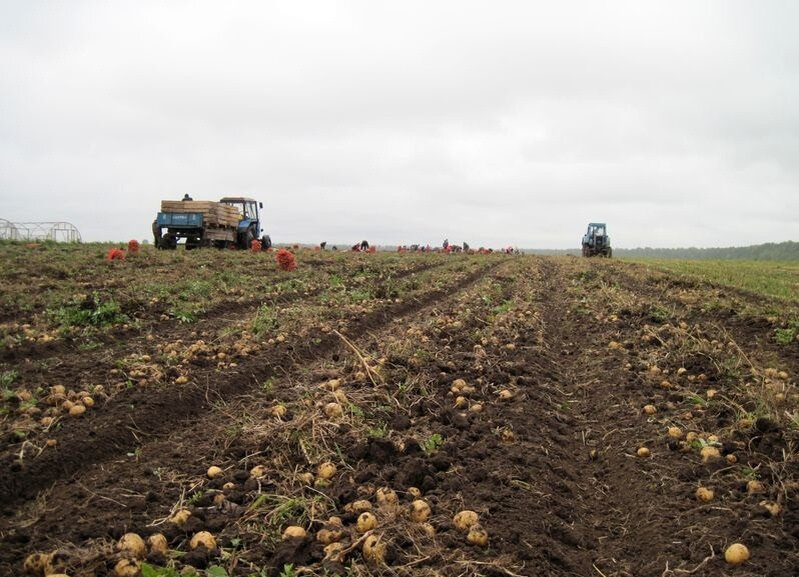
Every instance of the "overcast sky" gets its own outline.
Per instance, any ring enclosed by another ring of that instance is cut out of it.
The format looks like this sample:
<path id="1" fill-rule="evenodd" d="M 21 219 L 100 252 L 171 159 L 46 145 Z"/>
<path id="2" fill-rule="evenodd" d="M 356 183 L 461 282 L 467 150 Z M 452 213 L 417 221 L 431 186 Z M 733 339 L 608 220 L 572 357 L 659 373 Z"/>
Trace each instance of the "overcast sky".
<path id="1" fill-rule="evenodd" d="M 799 239 L 799 2 L 728 1 L 604 2 L 331 1 L 177 2 L 37 2 L 0 0 L 0 217 L 12 221 L 70 221 L 79 228 L 85 241 L 147 238 L 161 199 L 179 199 L 186 191 L 196 199 L 214 200 L 226 195 L 248 195 L 265 203 L 266 229 L 275 242 L 353 243 L 363 238 L 379 244 L 463 242 L 478 246 L 576 247 L 588 221 L 607 221 L 615 247 L 729 246 Z"/>

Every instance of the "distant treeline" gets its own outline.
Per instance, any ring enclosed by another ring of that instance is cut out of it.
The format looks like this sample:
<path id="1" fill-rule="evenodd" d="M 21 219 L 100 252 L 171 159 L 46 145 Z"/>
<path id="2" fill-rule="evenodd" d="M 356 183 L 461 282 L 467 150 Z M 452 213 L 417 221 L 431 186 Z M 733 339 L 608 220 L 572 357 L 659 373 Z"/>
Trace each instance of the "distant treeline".
<path id="1" fill-rule="evenodd" d="M 709 248 L 652 248 L 648 247 L 629 249 L 613 248 L 613 257 L 665 259 L 716 260 L 799 260 L 799 242 L 787 241 L 779 243 L 770 243 L 741 247 Z M 582 253 L 579 248 L 565 250 L 524 250 L 528 252 L 538 254 L 570 254 L 578 256 Z"/>

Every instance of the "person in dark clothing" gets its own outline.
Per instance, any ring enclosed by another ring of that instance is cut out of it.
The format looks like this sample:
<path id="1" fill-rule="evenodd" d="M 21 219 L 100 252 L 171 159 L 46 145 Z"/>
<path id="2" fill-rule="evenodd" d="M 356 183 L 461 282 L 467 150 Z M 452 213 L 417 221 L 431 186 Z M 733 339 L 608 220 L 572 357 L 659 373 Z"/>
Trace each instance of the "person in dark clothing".
<path id="1" fill-rule="evenodd" d="M 182 199 L 182 201 L 191 201 L 193 200 L 187 192 Z"/>
<path id="2" fill-rule="evenodd" d="M 369 248 L 369 243 L 365 240 L 363 240 L 360 244 L 360 251 L 367 251 Z"/>

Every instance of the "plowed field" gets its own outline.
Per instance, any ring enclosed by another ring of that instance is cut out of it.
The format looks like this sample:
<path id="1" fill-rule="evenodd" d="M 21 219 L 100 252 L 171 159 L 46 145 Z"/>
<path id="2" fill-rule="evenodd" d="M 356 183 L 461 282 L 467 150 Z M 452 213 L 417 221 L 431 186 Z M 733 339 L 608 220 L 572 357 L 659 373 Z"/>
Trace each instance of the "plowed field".
<path id="1" fill-rule="evenodd" d="M 618 261 L 530 256 L 297 253 L 297 271 L 278 271 L 273 255 L 222 251 L 156 252 L 146 248 L 122 261 L 107 262 L 102 248 L 4 245 L 0 278 L 0 435 L 0 576 L 30 574 L 63 573 L 76 577 L 127 574 L 239 576 L 339 575 L 778 576 L 799 575 L 799 390 L 798 304 Z M 167 546 L 149 545 L 142 552 L 119 548 L 124 534 L 163 535 Z M 725 561 L 725 549 L 734 542 L 746 545 L 751 558 L 737 566 Z M 452 520 L 463 509 L 476 512 L 479 527 L 461 531 Z M 191 541 L 204 531 L 214 539 L 203 546 Z M 300 527 L 306 535 L 284 536 L 287 527 Z"/>

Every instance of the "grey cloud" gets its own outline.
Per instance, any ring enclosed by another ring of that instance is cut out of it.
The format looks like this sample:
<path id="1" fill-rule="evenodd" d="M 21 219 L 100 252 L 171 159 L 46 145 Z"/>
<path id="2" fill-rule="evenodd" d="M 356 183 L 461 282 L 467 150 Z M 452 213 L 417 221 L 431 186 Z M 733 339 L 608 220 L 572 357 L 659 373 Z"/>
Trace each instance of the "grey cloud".
<path id="1" fill-rule="evenodd" d="M 184 192 L 210 199 L 235 192 L 263 199 L 268 209 L 270 234 L 278 241 L 353 243 L 363 237 L 387 244 L 466 239 L 470 244 L 575 247 L 587 220 L 607 220 L 617 246 L 709 246 L 786 240 L 799 237 L 796 218 L 799 156 L 799 40 L 794 32 L 799 6 L 792 2 L 566 2 L 533 4 L 525 2 L 354 2 L 265 2 L 3 3 L 0 12 L 0 218 L 19 220 L 72 220 L 89 240 L 145 238 L 160 198 L 179 198 Z"/>

